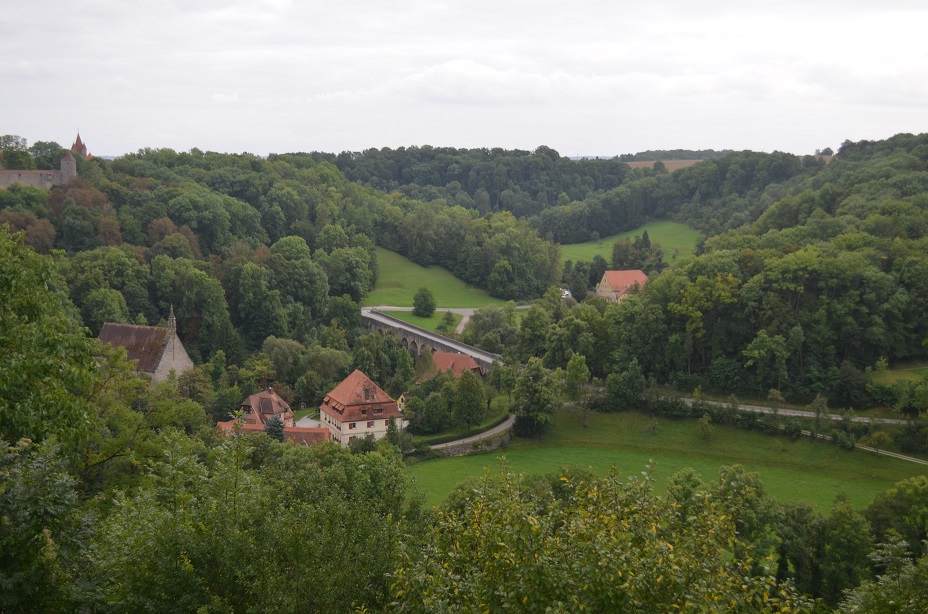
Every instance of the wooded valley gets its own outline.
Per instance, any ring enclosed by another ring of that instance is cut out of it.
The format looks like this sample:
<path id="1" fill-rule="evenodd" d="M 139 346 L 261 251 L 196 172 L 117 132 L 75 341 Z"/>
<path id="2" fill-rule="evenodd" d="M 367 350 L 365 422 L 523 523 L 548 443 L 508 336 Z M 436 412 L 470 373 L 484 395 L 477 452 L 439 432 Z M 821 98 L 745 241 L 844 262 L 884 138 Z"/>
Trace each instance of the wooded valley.
<path id="1" fill-rule="evenodd" d="M 647 612 L 676 606 L 693 611 L 878 611 L 890 601 L 924 608 L 928 589 L 928 477 L 903 481 L 860 511 L 839 498 L 829 517 L 766 497 L 757 477 L 739 467 L 724 468 L 713 484 L 681 472 L 666 493 L 654 491 L 647 468 L 639 481 L 597 478 L 575 467 L 547 476 L 500 475 L 460 488 L 439 508 L 428 509 L 403 468 L 412 437 L 481 423 L 489 399 L 509 396 L 519 436 L 541 437 L 565 398 L 597 412 L 641 408 L 674 418 L 689 412 L 668 393 L 733 395 L 854 412 L 875 408 L 908 421 L 896 430 L 844 430 L 844 441 L 877 436 L 885 446 L 916 455 L 928 453 L 928 380 L 879 381 L 872 376 L 928 357 L 928 135 L 901 134 L 881 141 L 844 142 L 832 160 L 774 152 L 674 152 L 707 158 L 683 170 L 631 169 L 622 158 L 572 160 L 545 146 L 531 151 L 418 147 L 335 153 L 242 154 L 148 149 L 111 160 L 77 158 L 78 179 L 51 189 L 14 185 L 0 196 L 0 610 L 342 611 L 605 610 Z M 472 316 L 459 339 L 507 359 L 485 380 L 421 379 L 425 368 L 392 337 L 366 333 L 358 306 L 379 280 L 377 248 L 386 248 L 422 266 L 436 266 L 510 304 L 485 307 Z M 290 446 L 263 436 L 226 438 L 215 429 L 251 393 L 270 385 L 292 405 L 312 408 L 353 369 L 360 369 L 393 396 L 410 393 L 409 429 L 374 447 Z M 122 352 L 95 341 L 104 323 L 165 324 L 171 311 L 195 369 L 155 386 L 138 377 Z M 644 235 L 612 245 L 611 256 L 564 262 L 559 247 L 633 230 L 655 220 L 674 220 L 704 233 L 695 254 L 668 264 L 664 247 Z M 3 167 L 57 168 L 61 146 L 4 138 Z M 615 304 L 588 294 L 608 269 L 642 269 L 650 276 L 646 287 Z"/>

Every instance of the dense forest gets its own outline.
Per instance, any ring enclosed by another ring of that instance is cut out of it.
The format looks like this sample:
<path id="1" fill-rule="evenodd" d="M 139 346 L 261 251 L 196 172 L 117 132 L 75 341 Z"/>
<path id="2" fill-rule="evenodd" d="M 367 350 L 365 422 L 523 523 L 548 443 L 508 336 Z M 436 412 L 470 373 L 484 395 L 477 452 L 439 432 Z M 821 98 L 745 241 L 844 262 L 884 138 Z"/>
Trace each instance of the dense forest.
<path id="1" fill-rule="evenodd" d="M 925 256 L 928 138 L 900 134 L 882 142 L 844 143 L 830 165 L 818 158 L 748 152 L 729 153 L 672 173 L 629 168 L 619 160 L 570 160 L 543 146 L 533 152 L 431 148 L 369 150 L 358 154 L 286 154 L 267 157 L 148 149 L 110 161 L 79 160 L 80 180 L 51 190 L 15 186 L 0 193 L 0 222 L 25 232 L 25 242 L 43 254 L 58 249 L 57 264 L 83 322 L 94 335 L 105 321 L 158 323 L 174 305 L 182 338 L 197 363 L 207 363 L 221 350 L 225 363 L 240 365 L 267 341 L 293 340 L 311 348 L 343 335 L 353 344 L 356 306 L 377 281 L 376 245 L 394 250 L 425 266 L 435 264 L 503 299 L 534 299 L 558 282 L 581 295 L 596 283 L 605 268 L 644 268 L 653 278 L 643 293 L 617 306 L 585 302 L 573 309 L 536 307 L 518 330 L 507 324 L 493 330 L 476 321 L 465 338 L 489 350 L 507 352 L 523 362 L 536 355 L 550 368 L 565 367 L 574 352 L 584 355 L 595 377 L 624 372 L 634 362 L 646 376 L 687 391 L 700 386 L 722 393 L 765 395 L 771 388 L 800 403 L 824 394 L 834 406 L 858 409 L 874 403 L 891 404 L 915 416 L 926 408 L 928 390 L 868 388 L 863 376 L 868 367 L 924 358 L 928 324 L 922 305 L 928 296 Z M 708 232 L 699 254 L 667 270 L 660 247 L 644 238 L 614 246 L 612 261 L 560 262 L 556 237 L 610 233 L 664 217 L 684 221 Z M 457 182 L 468 199 L 482 190 L 492 196 L 489 211 L 466 199 L 457 205 L 440 194 L 431 200 L 402 193 L 404 188 L 451 190 Z M 53 143 L 27 149 L 20 139 L 20 154 L 38 166 L 51 164 Z M 507 190 L 530 196 L 534 206 L 524 211 L 502 197 Z M 301 400 L 310 403 L 320 390 L 313 384 Z M 289 370 L 291 389 L 304 373 Z M 373 188 L 400 186 L 388 194 Z"/>
<path id="2" fill-rule="evenodd" d="M 778 153 L 683 151 L 649 152 L 609 159 L 568 159 L 544 145 L 531 152 L 521 150 L 432 148 L 427 146 L 392 149 L 387 148 L 337 154 L 312 153 L 314 159 L 334 163 L 347 177 L 384 191 L 395 191 L 419 200 L 438 201 L 477 210 L 482 214 L 505 210 L 531 222 L 541 236 L 559 243 L 577 243 L 639 227 L 649 219 L 674 218 L 711 233 L 743 225 L 781 195 L 779 191 L 763 194 L 769 186 L 779 185 L 799 175 L 814 173 L 825 164 L 820 158 Z M 669 175 L 660 165 L 655 169 L 631 169 L 624 161 L 678 159 L 690 157 L 707 160 L 702 164 Z"/>
<path id="3" fill-rule="evenodd" d="M 928 135 L 900 135 L 884 141 L 845 142 L 831 163 L 779 153 L 729 152 L 680 171 L 631 169 L 620 160 L 568 160 L 547 147 L 528 152 L 416 148 L 347 154 L 251 155 L 145 150 L 110 161 L 78 159 L 80 179 L 50 190 L 17 186 L 0 192 L 0 574 L 2 610 L 380 610 L 417 611 L 528 608 L 648 611 L 671 604 L 694 610 L 773 611 L 833 607 L 862 612 L 885 599 L 917 604 L 926 592 L 892 593 L 928 583 L 928 563 L 921 553 L 928 488 L 922 479 L 901 484 L 860 513 L 839 499 L 827 521 L 806 507 L 769 501 L 755 477 L 727 468 L 712 485 L 681 473 L 668 494 L 654 494 L 648 478 L 630 484 L 574 472 L 528 479 L 508 474 L 459 489 L 440 510 L 423 509 L 402 468 L 403 436 L 363 449 L 293 448 L 264 437 L 224 439 L 214 428 L 246 395 L 269 382 L 290 402 L 312 405 L 353 368 L 360 368 L 394 395 L 410 390 L 412 429 L 430 433 L 452 422 L 474 424 L 468 401 L 503 391 L 513 397 L 519 433 L 537 437 L 560 398 L 559 377 L 575 387 L 595 377 L 604 393 L 589 402 L 606 412 L 643 401 L 656 384 L 857 408 L 880 402 L 913 419 L 896 444 L 912 451 L 928 449 L 928 385 L 907 382 L 890 388 L 867 384 L 866 370 L 926 357 Z M 378 280 L 375 245 L 394 250 L 421 264 L 436 264 L 504 299 L 538 299 L 520 320 L 511 307 L 485 308 L 470 320 L 462 339 L 508 356 L 485 384 L 438 379 L 412 385 L 423 371 L 392 337 L 363 334 L 357 305 Z M 180 378 L 152 387 L 135 375 L 122 354 L 93 341 L 103 322 L 162 323 L 173 306 L 180 335 L 198 366 Z M 667 268 L 659 247 L 644 236 L 614 247 L 611 261 L 561 263 L 557 244 L 632 229 L 653 218 L 683 221 L 707 232 L 698 254 Z M 642 292 L 618 303 L 563 300 L 556 283 L 589 290 L 606 266 L 646 268 L 652 279 Z M 5 168 L 54 168 L 62 148 L 3 136 Z"/>

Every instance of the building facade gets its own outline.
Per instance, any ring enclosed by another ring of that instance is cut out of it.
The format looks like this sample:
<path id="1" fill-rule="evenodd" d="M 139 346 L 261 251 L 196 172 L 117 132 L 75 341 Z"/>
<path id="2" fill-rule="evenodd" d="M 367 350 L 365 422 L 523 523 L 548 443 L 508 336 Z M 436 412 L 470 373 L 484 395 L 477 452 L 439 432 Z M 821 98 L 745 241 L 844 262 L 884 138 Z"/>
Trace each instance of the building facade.
<path id="1" fill-rule="evenodd" d="M 618 302 L 637 288 L 639 289 L 644 287 L 648 281 L 648 277 L 642 270 L 620 270 L 610 271 L 606 270 L 596 289 L 596 295 L 602 297 L 611 302 Z"/>
<path id="2" fill-rule="evenodd" d="M 356 370 L 325 396 L 320 409 L 320 422 L 328 429 L 332 440 L 346 447 L 353 438 L 371 435 L 376 441 L 385 437 L 391 418 L 396 421 L 397 427 L 401 426 L 402 416 L 394 400 L 361 371 Z"/>
<path id="3" fill-rule="evenodd" d="M 136 361 L 136 371 L 150 376 L 152 383 L 166 380 L 172 371 L 178 376 L 193 368 L 193 363 L 176 333 L 176 321 L 172 308 L 168 321 L 168 328 L 114 323 L 104 323 L 98 338 L 102 341 L 116 347 L 126 348 L 128 359 Z"/>
<path id="4" fill-rule="evenodd" d="M 240 414 L 235 420 L 216 423 L 220 430 L 228 435 L 240 432 L 244 434 L 256 432 L 264 432 L 268 422 L 277 415 L 280 419 L 283 425 L 284 440 L 295 445 L 311 445 L 328 441 L 330 437 L 328 429 L 319 427 L 300 427 L 295 425 L 294 414 L 289 406 L 273 389 L 269 388 L 245 398 L 240 407 Z"/>

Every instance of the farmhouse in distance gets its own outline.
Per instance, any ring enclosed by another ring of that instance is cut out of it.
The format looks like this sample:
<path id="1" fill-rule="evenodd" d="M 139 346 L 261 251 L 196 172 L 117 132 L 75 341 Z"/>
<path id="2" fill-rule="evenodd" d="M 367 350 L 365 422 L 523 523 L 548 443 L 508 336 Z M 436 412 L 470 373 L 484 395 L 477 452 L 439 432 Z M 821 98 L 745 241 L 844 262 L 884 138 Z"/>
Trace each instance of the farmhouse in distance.
<path id="1" fill-rule="evenodd" d="M 648 280 L 648 276 L 641 270 L 609 270 L 605 271 L 603 277 L 597 286 L 596 290 L 596 294 L 611 302 L 619 302 L 626 296 L 636 287 L 643 288 Z"/>

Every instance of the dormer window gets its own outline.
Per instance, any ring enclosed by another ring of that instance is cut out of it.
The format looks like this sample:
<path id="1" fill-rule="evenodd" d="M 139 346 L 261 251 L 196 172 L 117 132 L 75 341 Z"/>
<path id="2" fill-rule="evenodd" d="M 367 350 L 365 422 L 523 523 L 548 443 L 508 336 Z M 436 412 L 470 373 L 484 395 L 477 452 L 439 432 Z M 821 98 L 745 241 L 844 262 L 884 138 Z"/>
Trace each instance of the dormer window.
<path id="1" fill-rule="evenodd" d="M 383 413 L 383 409 L 379 407 L 378 408 L 374 408 L 373 413 L 376 415 L 381 414 Z"/>
<path id="2" fill-rule="evenodd" d="M 362 409 L 361 412 L 362 415 L 367 415 L 367 409 Z"/>

